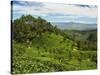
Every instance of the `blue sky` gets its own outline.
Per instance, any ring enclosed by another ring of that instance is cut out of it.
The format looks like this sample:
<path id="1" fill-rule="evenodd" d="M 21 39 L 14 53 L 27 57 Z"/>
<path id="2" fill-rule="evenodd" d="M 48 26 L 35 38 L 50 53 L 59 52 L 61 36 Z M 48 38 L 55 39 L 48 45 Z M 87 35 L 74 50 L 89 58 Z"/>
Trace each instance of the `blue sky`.
<path id="1" fill-rule="evenodd" d="M 71 4 L 53 3 L 39 2 L 23 1 L 13 1 L 13 10 L 12 8 L 13 19 L 19 18 L 21 15 L 27 15 L 29 14 L 36 17 L 40 16 L 45 19 L 49 21 L 50 22 L 71 22 L 86 23 L 90 23 L 92 24 L 97 23 L 97 6 L 93 5 L 87 5 Z"/>

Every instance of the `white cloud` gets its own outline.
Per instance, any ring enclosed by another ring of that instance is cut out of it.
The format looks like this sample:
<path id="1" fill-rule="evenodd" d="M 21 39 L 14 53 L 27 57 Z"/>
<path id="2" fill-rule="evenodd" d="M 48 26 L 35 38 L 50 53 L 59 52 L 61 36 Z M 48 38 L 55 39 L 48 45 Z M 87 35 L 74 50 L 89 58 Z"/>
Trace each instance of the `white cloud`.
<path id="1" fill-rule="evenodd" d="M 94 22 L 96 22 L 96 20 L 93 20 L 98 17 L 97 16 L 97 7 L 94 6 L 84 7 L 79 6 L 75 5 L 64 4 L 58 3 L 60 4 L 54 3 L 41 3 L 43 4 L 39 3 L 35 3 L 35 6 L 33 1 L 31 4 L 31 7 L 30 5 L 28 6 L 29 5 L 14 4 L 13 7 L 13 13 L 15 14 L 19 14 L 23 15 L 24 13 L 24 15 L 28 14 L 40 16 L 45 17 L 45 19 L 49 20 L 50 21 L 54 21 L 52 20 L 57 21 L 67 21 L 65 22 L 69 21 L 73 21 L 74 20 L 75 22 L 75 19 L 77 23 L 77 21 L 86 22 L 84 21 L 88 22 L 89 21 L 91 22 L 91 20 Z M 89 20 L 87 20 L 87 21 L 83 18 L 84 19 L 78 18 L 81 17 L 85 16 L 86 19 L 86 16 Z M 95 18 L 93 19 L 90 18 Z M 32 4 L 33 2 L 33 6 Z M 15 16 L 16 18 L 16 15 Z"/>
<path id="2" fill-rule="evenodd" d="M 65 4 L 67 5 L 64 4 L 53 4 L 45 3 L 45 7 L 53 10 L 51 11 L 48 10 L 48 12 L 54 13 L 52 12 L 57 13 L 61 13 L 64 14 L 62 13 L 66 14 L 64 13 L 68 14 L 79 15 L 83 16 L 82 15 L 84 16 L 97 17 L 97 8 L 92 7 L 94 8 L 87 8 L 89 7 L 85 8 L 87 7 L 84 8 L 76 6 L 70 5 Z"/>
<path id="3" fill-rule="evenodd" d="M 29 14 L 39 14 L 44 15 L 45 13 L 45 15 L 49 13 L 55 13 L 68 14 L 79 15 L 83 16 L 82 15 L 84 16 L 97 17 L 97 8 L 93 7 L 94 8 L 87 8 L 89 7 L 85 8 L 87 7 L 84 8 L 76 6 L 64 4 L 48 3 L 43 3 L 44 5 L 44 7 L 37 8 L 40 10 L 36 10 L 36 8 L 33 4 L 33 6 L 24 6 L 14 5 L 13 8 L 15 11 L 16 9 L 21 10 L 16 13 Z"/>

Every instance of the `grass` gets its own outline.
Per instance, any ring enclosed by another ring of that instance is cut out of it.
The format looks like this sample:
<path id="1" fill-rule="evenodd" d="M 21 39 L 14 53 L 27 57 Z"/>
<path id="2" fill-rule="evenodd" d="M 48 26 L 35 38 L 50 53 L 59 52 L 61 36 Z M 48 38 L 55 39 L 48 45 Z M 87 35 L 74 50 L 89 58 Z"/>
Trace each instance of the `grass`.
<path id="1" fill-rule="evenodd" d="M 25 73 L 29 73 L 46 72 L 50 72 L 65 71 L 80 70 L 95 69 L 97 68 L 96 63 L 97 62 L 94 62 L 93 58 L 97 57 L 96 56 L 96 51 L 81 51 L 77 50 L 77 48 L 76 43 L 71 40 L 67 39 L 63 41 L 63 36 L 54 34 L 55 33 L 50 34 L 44 34 L 46 35 L 40 38 L 36 38 L 33 40 L 31 45 L 30 45 L 26 43 L 19 43 L 15 41 L 13 41 L 13 54 L 12 59 L 13 57 L 12 68 L 13 71 L 11 72 L 14 74 Z"/>

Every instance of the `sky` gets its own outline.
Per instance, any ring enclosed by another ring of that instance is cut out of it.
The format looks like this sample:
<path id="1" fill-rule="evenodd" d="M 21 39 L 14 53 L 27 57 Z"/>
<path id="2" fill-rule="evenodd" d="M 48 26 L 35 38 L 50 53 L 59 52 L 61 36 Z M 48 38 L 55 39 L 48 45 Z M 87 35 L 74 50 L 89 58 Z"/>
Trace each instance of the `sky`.
<path id="1" fill-rule="evenodd" d="M 61 22 L 67 23 L 68 22 L 82 23 L 93 24 L 97 24 L 97 6 L 95 5 L 86 5 L 72 4 L 56 3 L 41 2 L 25 1 L 13 1 L 12 6 L 13 4 L 12 9 L 12 15 L 13 19 L 15 19 L 21 17 L 21 15 L 29 15 L 29 14 L 35 17 L 38 17 L 39 16 L 45 19 L 50 22 L 58 22 L 56 23 Z"/>

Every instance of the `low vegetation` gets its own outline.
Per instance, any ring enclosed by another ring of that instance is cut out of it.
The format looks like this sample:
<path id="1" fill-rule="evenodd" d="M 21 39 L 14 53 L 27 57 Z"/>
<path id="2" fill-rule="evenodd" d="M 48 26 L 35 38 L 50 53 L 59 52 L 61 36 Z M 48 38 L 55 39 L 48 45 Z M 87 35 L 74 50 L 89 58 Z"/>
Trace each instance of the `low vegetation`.
<path id="1" fill-rule="evenodd" d="M 97 44 L 97 39 L 96 30 L 86 31 L 65 30 L 58 29 L 57 26 L 53 26 L 50 22 L 48 22 L 40 17 L 36 18 L 35 18 L 30 15 L 24 16 L 24 15 L 18 19 L 14 20 L 12 23 L 12 74 L 29 73 L 49 72 L 66 71 L 81 70 L 85 70 L 96 69 L 97 67 L 97 47 L 96 42 Z"/>

